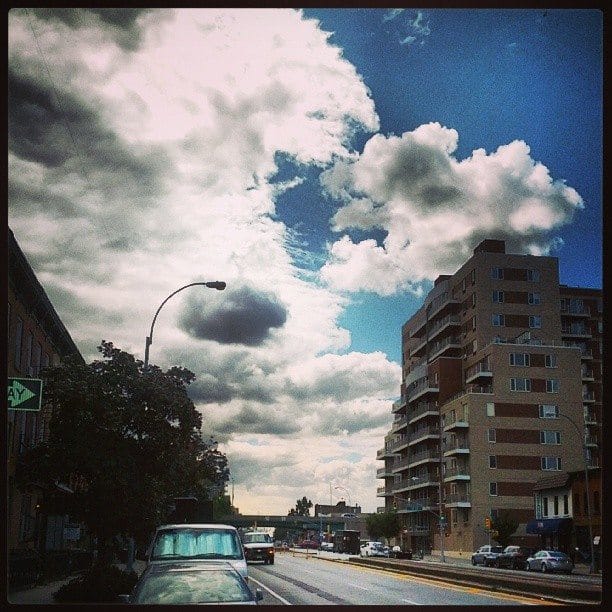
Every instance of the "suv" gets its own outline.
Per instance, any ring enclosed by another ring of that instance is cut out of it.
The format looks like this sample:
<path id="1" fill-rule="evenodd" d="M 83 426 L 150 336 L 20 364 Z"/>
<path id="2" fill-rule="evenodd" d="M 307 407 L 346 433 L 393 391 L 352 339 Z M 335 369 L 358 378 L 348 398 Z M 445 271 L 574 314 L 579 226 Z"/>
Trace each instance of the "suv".
<path id="1" fill-rule="evenodd" d="M 272 539 L 268 534 L 261 532 L 245 532 L 242 539 L 247 563 L 251 561 L 261 560 L 266 564 L 274 564 L 274 555 L 275 549 Z"/>
<path id="2" fill-rule="evenodd" d="M 471 556 L 471 561 L 472 565 L 492 566 L 499 555 L 503 553 L 503 547 L 494 545 L 483 545 Z"/>
<path id="3" fill-rule="evenodd" d="M 178 563 L 185 561 L 192 562 L 228 562 L 248 581 L 246 560 L 243 547 L 236 528 L 230 525 L 214 524 L 170 524 L 158 527 L 148 548 L 146 557 L 147 565 L 171 562 Z"/>
<path id="4" fill-rule="evenodd" d="M 510 545 L 505 548 L 502 554 L 496 557 L 493 563 L 494 567 L 502 568 L 521 569 L 526 569 L 526 562 L 528 557 L 532 556 L 535 551 L 535 549 L 514 545 Z"/>

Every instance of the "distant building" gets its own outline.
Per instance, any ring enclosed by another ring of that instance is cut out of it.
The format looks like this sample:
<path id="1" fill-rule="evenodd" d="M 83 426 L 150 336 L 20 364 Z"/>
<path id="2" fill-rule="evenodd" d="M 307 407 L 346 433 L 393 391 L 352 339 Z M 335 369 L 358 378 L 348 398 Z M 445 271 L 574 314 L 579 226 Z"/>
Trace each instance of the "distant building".
<path id="1" fill-rule="evenodd" d="M 70 354 L 80 355 L 79 351 L 40 284 L 26 258 L 17 243 L 11 230 L 8 232 L 8 296 L 7 373 L 9 378 L 37 378 L 42 368 L 59 364 L 61 358 Z M 30 482 L 21 489 L 16 486 L 15 478 L 16 468 L 23 453 L 35 445 L 48 439 L 51 413 L 49 408 L 44 405 L 44 390 L 43 386 L 43 402 L 41 411 L 25 411 L 18 408 L 8 410 L 7 450 L 8 459 L 7 474 L 7 535 L 9 551 L 30 549 L 42 552 L 71 546 L 82 534 L 79 526 L 71 522 L 68 515 L 49 515 L 42 511 L 45 492 L 37 482 Z M 69 493 L 71 483 L 60 484 L 59 488 Z"/>
<path id="2" fill-rule="evenodd" d="M 314 516 L 317 517 L 320 515 L 331 517 L 340 517 L 344 514 L 350 514 L 361 515 L 361 507 L 358 505 L 352 506 L 348 506 L 345 501 L 341 500 L 334 505 L 315 504 L 314 509 Z"/>
<path id="3" fill-rule="evenodd" d="M 557 257 L 507 254 L 504 240 L 483 240 L 456 274 L 439 276 L 420 309 L 402 327 L 402 397 L 392 405 L 393 423 L 376 458 L 385 463 L 376 473 L 385 482 L 376 492 L 386 502 L 378 511 L 397 508 L 412 549 L 440 548 L 442 536 L 446 552 L 472 551 L 489 540 L 485 519 L 509 511 L 518 520 L 517 541 L 538 543 L 538 536 L 527 532 L 526 526 L 534 517 L 534 486 L 543 476 L 583 467 L 583 445 L 587 445 L 589 467 L 600 466 L 602 395 L 602 290 L 560 286 Z"/>

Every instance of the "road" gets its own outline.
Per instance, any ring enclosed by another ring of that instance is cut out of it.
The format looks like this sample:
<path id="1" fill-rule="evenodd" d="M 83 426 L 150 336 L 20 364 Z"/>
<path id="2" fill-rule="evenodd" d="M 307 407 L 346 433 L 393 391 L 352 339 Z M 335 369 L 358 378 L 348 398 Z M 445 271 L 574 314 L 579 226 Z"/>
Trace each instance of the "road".
<path id="1" fill-rule="evenodd" d="M 263 605 L 438 605 L 531 605 L 544 603 L 540 599 L 489 592 L 482 589 L 463 587 L 413 576 L 392 574 L 380 570 L 291 554 L 291 553 L 276 554 L 275 565 L 249 564 L 249 575 L 252 588 L 261 588 L 264 593 Z"/>

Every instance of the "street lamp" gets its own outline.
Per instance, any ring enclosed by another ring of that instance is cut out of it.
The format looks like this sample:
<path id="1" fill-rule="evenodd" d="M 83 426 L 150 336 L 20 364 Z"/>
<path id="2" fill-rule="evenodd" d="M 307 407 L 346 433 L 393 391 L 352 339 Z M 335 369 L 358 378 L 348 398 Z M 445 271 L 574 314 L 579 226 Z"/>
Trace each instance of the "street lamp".
<path id="1" fill-rule="evenodd" d="M 587 500 L 587 510 L 589 533 L 590 555 L 590 564 L 589 573 L 593 574 L 595 572 L 594 565 L 595 560 L 594 557 L 594 548 L 592 526 L 592 518 L 590 500 L 590 492 L 588 470 L 588 459 L 586 442 L 584 438 L 584 432 L 581 432 L 579 428 L 574 421 L 567 416 L 559 413 L 559 416 L 567 420 L 572 425 L 579 435 L 582 442 L 584 464 L 585 484 L 585 488 Z"/>
<path id="2" fill-rule="evenodd" d="M 149 348 L 152 343 L 153 329 L 158 315 L 161 309 L 167 301 L 177 293 L 189 287 L 200 285 L 219 290 L 225 289 L 226 283 L 222 281 L 212 281 L 208 282 L 194 282 L 181 287 L 169 295 L 161 304 L 157 310 L 152 321 L 149 334 L 146 338 L 144 364 L 144 368 L 147 369 L 149 360 Z"/>

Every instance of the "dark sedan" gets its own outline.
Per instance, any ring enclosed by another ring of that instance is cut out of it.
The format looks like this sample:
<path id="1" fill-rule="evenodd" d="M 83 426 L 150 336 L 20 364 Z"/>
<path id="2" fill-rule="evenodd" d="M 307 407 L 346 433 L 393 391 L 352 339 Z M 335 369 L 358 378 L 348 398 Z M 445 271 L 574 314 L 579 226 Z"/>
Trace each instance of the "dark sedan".
<path id="1" fill-rule="evenodd" d="M 526 562 L 529 557 L 533 555 L 535 551 L 534 549 L 515 545 L 510 545 L 505 548 L 503 552 L 493 560 L 493 566 L 500 568 L 508 568 L 518 570 L 526 569 Z"/>
<path id="2" fill-rule="evenodd" d="M 124 603 L 137 604 L 159 604 L 171 606 L 182 604 L 210 604 L 255 605 L 264 597 L 260 588 L 253 593 L 240 573 L 229 563 L 205 561 L 203 562 L 171 562 L 149 565 L 139 579 L 131 595 L 120 595 L 119 599 Z"/>

